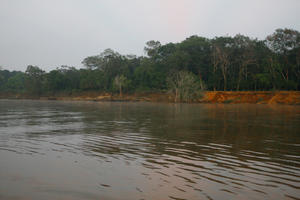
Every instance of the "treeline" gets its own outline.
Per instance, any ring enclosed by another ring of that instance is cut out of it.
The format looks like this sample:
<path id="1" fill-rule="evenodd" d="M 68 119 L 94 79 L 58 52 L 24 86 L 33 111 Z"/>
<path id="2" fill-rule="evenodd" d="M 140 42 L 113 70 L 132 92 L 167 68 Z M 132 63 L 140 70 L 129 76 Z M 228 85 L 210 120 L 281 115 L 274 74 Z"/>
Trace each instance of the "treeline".
<path id="1" fill-rule="evenodd" d="M 300 90 L 300 32 L 290 29 L 278 29 L 264 40 L 253 39 L 243 35 L 216 37 L 212 39 L 196 36 L 192 36 L 179 43 L 170 43 L 163 45 L 158 41 L 148 41 L 144 49 L 147 56 L 122 55 L 110 49 L 106 49 L 102 54 L 86 57 L 82 62 L 85 68 L 79 69 L 67 66 L 62 66 L 47 73 L 37 66 L 28 66 L 26 72 L 0 70 L 0 92 L 26 93 L 34 95 L 51 95 L 61 92 L 71 93 L 85 91 L 120 92 L 129 92 L 165 92 L 171 90 L 177 95 L 181 87 L 189 87 L 193 90 L 230 90 L 234 91 L 255 90 Z"/>

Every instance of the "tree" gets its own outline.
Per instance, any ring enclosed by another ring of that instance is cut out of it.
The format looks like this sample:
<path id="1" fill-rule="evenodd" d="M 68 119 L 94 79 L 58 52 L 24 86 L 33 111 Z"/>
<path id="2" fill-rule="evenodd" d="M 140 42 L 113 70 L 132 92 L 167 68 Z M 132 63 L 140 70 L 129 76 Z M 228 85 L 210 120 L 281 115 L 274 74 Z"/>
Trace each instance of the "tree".
<path id="1" fill-rule="evenodd" d="M 296 31 L 298 30 L 289 29 L 285 28 L 286 29 L 276 29 L 274 33 L 268 36 L 267 35 L 266 42 L 267 45 L 273 52 L 281 54 L 286 54 L 290 51 L 292 50 L 300 47 L 300 32 Z"/>
<path id="2" fill-rule="evenodd" d="M 102 62 L 101 57 L 97 55 L 98 56 L 90 56 L 84 59 L 82 62 L 83 65 L 86 66 L 87 69 L 91 70 L 99 68 L 101 68 Z"/>
<path id="3" fill-rule="evenodd" d="M 46 74 L 46 88 L 49 92 L 56 93 L 54 92 L 65 90 L 66 86 L 66 78 L 64 74 L 65 72 L 63 70 L 57 69 L 58 70 L 53 70 Z"/>
<path id="4" fill-rule="evenodd" d="M 119 75 L 115 77 L 114 80 L 114 86 L 118 88 L 120 93 L 120 97 L 122 97 L 122 89 L 128 85 L 128 81 L 126 77 L 124 75 L 120 75 L 119 77 Z"/>
<path id="5" fill-rule="evenodd" d="M 167 78 L 167 82 L 169 90 L 175 95 L 175 102 L 182 101 L 186 102 L 190 102 L 196 95 L 197 97 L 197 93 L 199 90 L 199 84 L 196 79 L 195 75 L 190 72 L 186 71 L 180 71 L 175 73 L 171 76 Z"/>
<path id="6" fill-rule="evenodd" d="M 221 70 L 223 78 L 223 88 L 225 92 L 227 89 L 227 85 L 228 69 L 230 64 L 230 60 L 228 50 L 227 52 L 225 47 L 223 47 L 223 48 L 217 45 L 214 48 L 214 55 L 216 56 L 213 58 L 217 60 L 213 62 L 220 65 L 219 66 Z"/>
<path id="7" fill-rule="evenodd" d="M 29 65 L 26 70 L 25 73 L 26 75 L 25 80 L 25 84 L 27 91 L 31 93 L 32 94 L 37 95 L 41 95 L 42 91 L 43 84 L 43 80 L 45 72 L 38 67 L 36 66 Z"/>
<path id="8" fill-rule="evenodd" d="M 290 29 L 278 29 L 264 40 L 253 39 L 243 35 L 217 37 L 210 39 L 195 35 L 187 38 L 183 42 L 162 44 L 158 41 L 151 40 L 147 42 L 144 49 L 147 56 L 123 55 L 111 49 L 106 49 L 97 55 L 86 57 L 82 62 L 85 68 L 78 70 L 74 67 L 62 66 L 47 73 L 36 66 L 28 66 L 26 73 L 0 69 L 0 92 L 20 92 L 24 91 L 36 95 L 60 92 L 66 92 L 70 94 L 74 91 L 90 91 L 113 92 L 117 90 L 121 96 L 125 89 L 132 92 L 164 92 L 168 89 L 174 93 L 176 101 L 189 101 L 195 97 L 197 93 L 185 88 L 197 88 L 196 92 L 203 89 L 214 90 L 270 90 L 274 89 L 289 90 L 300 90 L 300 32 Z"/>
<path id="9" fill-rule="evenodd" d="M 296 76 L 296 79 L 299 79 L 298 67 L 295 61 L 297 60 L 297 53 L 295 54 L 300 47 L 300 32 L 292 29 L 278 29 L 271 35 L 267 36 L 266 44 L 274 54 L 270 60 L 271 61 L 270 66 L 274 66 L 274 61 L 276 61 L 276 65 L 275 72 L 279 75 L 278 77 L 286 84 L 280 87 L 286 88 L 284 89 L 290 88 L 291 85 L 297 85 L 297 83 L 291 80 L 291 76 Z"/>
<path id="10" fill-rule="evenodd" d="M 82 69 L 80 71 L 80 89 L 83 90 L 101 90 L 105 89 L 103 88 L 104 82 L 103 84 L 104 79 L 104 75 L 103 71 L 98 70 L 94 70 Z"/>
<path id="11" fill-rule="evenodd" d="M 116 52 L 111 49 L 105 49 L 100 55 L 88 57 L 84 59 L 82 63 L 90 70 L 96 70 L 103 71 L 103 85 L 106 91 L 111 91 L 113 88 L 113 80 L 115 76 L 122 73 L 123 69 L 125 72 L 125 68 L 127 68 L 127 63 L 128 59 L 117 52 Z"/>
<path id="12" fill-rule="evenodd" d="M 144 51 L 146 52 L 149 57 L 152 57 L 156 55 L 158 51 L 159 47 L 161 47 L 161 43 L 158 41 L 150 40 L 152 41 L 148 41 L 146 44 L 146 47 L 144 47 Z"/>
<path id="13" fill-rule="evenodd" d="M 1 86 L 2 86 L 5 79 L 4 78 L 2 74 L 1 72 L 0 74 L 0 88 L 1 90 Z M 2 67 L 0 65 L 0 72 L 2 71 Z"/>
<path id="14" fill-rule="evenodd" d="M 145 58 L 141 60 L 140 64 L 135 70 L 133 76 L 133 82 L 136 87 L 136 90 L 148 91 L 152 91 L 157 90 L 164 88 L 165 84 L 165 78 L 164 74 L 159 67 L 161 65 L 156 65 L 153 61 L 147 58 Z"/>
<path id="15" fill-rule="evenodd" d="M 8 79 L 5 85 L 6 88 L 11 91 L 18 92 L 22 92 L 24 88 L 24 73 L 22 72 L 16 72 L 15 75 L 14 75 L 9 78 Z"/>
<path id="16" fill-rule="evenodd" d="M 236 69 L 237 74 L 236 89 L 238 92 L 240 89 L 240 85 L 243 79 L 248 79 L 248 66 L 252 64 L 255 64 L 256 60 L 255 55 L 255 49 L 256 41 L 252 40 L 248 37 L 238 34 L 233 38 L 234 40 L 234 58 L 233 58 L 237 66 L 237 71 Z"/>

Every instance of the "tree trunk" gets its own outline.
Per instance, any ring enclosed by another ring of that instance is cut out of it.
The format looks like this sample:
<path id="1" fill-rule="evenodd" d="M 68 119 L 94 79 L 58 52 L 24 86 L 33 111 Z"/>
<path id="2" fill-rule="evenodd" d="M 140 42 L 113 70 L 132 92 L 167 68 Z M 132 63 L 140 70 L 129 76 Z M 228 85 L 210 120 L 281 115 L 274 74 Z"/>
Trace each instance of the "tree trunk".
<path id="1" fill-rule="evenodd" d="M 222 66 L 222 71 L 224 82 L 224 91 L 226 91 L 227 87 L 227 81 L 226 70 L 225 66 Z"/>
<path id="2" fill-rule="evenodd" d="M 227 89 L 227 79 L 225 75 L 224 77 L 224 91 L 228 90 Z"/>
<path id="3" fill-rule="evenodd" d="M 122 87 L 121 84 L 119 90 L 120 88 L 120 97 L 122 97 Z"/>

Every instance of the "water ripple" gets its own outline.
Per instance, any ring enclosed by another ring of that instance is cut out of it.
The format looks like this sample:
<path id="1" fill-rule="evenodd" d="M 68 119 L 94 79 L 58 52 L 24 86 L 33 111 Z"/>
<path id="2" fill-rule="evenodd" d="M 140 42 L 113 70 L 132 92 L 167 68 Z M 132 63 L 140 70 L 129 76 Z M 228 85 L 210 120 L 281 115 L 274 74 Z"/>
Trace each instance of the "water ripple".
<path id="1" fill-rule="evenodd" d="M 51 199 L 64 191 L 75 199 L 79 199 L 83 196 L 93 198 L 104 196 L 108 199 L 254 199 L 297 199 L 300 195 L 300 142 L 299 129 L 300 119 L 297 113 L 300 107 L 277 107 L 242 105 L 215 106 L 209 105 L 184 105 L 178 106 L 159 104 L 99 103 L 20 101 L 6 101 L 0 100 L 0 159 L 7 161 L 0 165 L 0 189 L 0 193 L 13 194 L 13 188 L 21 185 L 24 189 L 19 192 L 20 196 L 27 194 L 32 197 L 38 194 L 45 199 Z M 23 173 L 38 180 L 39 185 L 43 185 L 44 189 L 36 190 L 38 185 L 34 183 L 28 184 L 25 178 L 14 182 L 9 178 Z M 272 120 L 279 122 L 278 116 L 285 120 L 274 126 Z M 25 171 L 20 171 L 20 166 Z"/>

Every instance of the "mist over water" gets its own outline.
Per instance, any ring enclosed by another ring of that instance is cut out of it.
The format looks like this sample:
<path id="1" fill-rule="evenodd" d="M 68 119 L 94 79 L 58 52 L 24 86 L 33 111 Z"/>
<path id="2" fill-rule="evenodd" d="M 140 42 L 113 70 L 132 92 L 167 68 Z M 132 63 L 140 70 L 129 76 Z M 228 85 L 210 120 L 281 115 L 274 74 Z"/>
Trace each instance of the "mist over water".
<path id="1" fill-rule="evenodd" d="M 247 105 L 197 104 L 127 103 L 67 102 L 45 101 L 0 100 L 0 199 L 118 199 L 122 200 L 145 199 L 184 199 L 188 200 L 211 199 L 296 199 L 300 197 L 300 106 Z"/>

